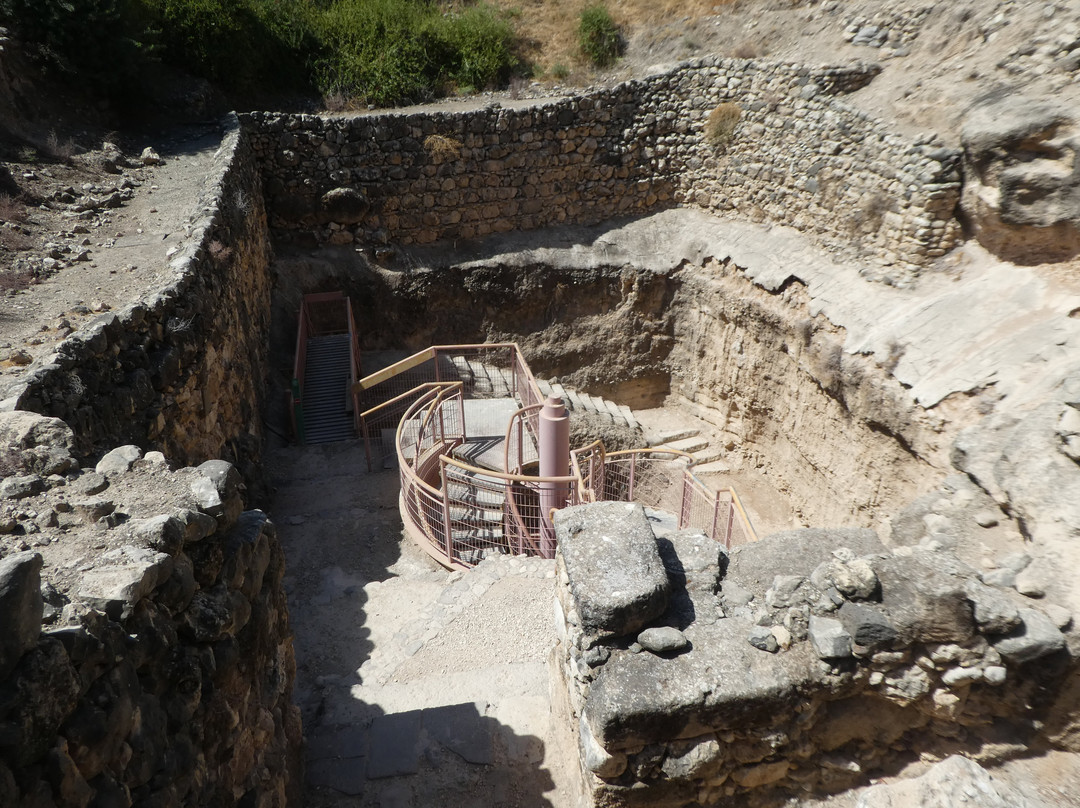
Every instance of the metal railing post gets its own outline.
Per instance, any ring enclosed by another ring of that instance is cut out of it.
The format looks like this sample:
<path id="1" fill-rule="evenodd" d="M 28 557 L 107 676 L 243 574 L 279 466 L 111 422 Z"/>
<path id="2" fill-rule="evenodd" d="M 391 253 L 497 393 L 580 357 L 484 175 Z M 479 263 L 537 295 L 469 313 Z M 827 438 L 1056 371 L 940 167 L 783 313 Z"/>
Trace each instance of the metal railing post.
<path id="1" fill-rule="evenodd" d="M 444 527 L 444 550 L 448 560 L 453 561 L 453 546 L 451 513 L 450 509 L 449 486 L 446 470 L 446 463 L 444 458 L 440 460 L 441 493 Z"/>
<path id="2" fill-rule="evenodd" d="M 720 505 L 721 499 L 719 490 L 714 495 L 714 503 L 710 536 L 714 540 L 718 540 L 716 533 L 719 523 Z"/>

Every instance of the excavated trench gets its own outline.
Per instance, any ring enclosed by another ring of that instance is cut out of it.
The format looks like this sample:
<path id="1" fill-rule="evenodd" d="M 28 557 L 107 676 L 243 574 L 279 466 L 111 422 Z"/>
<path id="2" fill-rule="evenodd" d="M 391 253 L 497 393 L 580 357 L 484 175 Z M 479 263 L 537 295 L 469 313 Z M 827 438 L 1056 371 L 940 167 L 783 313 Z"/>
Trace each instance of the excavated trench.
<path id="1" fill-rule="evenodd" d="M 773 293 L 754 284 L 731 261 L 685 260 L 658 269 L 653 260 L 620 260 L 603 249 L 499 252 L 499 244 L 482 257 L 401 252 L 379 262 L 351 250 L 285 255 L 276 262 L 272 348 L 282 369 L 292 357 L 295 315 L 301 294 L 342 288 L 352 298 L 362 350 L 405 354 L 431 345 L 517 341 L 537 376 L 640 410 L 662 410 L 682 419 L 692 415 L 723 456 L 722 466 L 766 480 L 792 511 L 793 523 L 808 526 L 869 526 L 888 532 L 888 521 L 905 502 L 932 489 L 946 475 L 948 437 L 940 416 L 919 406 L 890 372 L 889 362 L 843 352 L 844 331 L 819 314 L 813 317 L 806 288 L 794 279 Z M 533 234 L 533 243 L 544 243 L 544 234 Z M 567 237 L 551 233 L 555 243 Z"/>

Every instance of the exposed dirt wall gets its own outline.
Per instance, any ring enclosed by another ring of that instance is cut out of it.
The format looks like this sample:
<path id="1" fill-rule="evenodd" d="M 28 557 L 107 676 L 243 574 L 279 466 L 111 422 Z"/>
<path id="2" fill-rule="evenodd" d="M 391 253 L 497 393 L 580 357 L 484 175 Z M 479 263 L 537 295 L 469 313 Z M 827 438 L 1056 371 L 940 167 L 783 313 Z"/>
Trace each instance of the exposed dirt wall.
<path id="1" fill-rule="evenodd" d="M 670 358 L 672 401 L 685 405 L 721 430 L 729 450 L 779 481 L 807 524 L 878 526 L 878 515 L 891 513 L 906 501 L 929 488 L 944 475 L 948 459 L 939 418 L 917 406 L 885 368 L 864 357 L 843 353 L 843 334 L 822 317 L 810 317 L 802 284 L 792 283 L 775 295 L 753 285 L 734 267 L 713 262 L 701 267 L 686 266 L 678 273 L 674 345 Z"/>

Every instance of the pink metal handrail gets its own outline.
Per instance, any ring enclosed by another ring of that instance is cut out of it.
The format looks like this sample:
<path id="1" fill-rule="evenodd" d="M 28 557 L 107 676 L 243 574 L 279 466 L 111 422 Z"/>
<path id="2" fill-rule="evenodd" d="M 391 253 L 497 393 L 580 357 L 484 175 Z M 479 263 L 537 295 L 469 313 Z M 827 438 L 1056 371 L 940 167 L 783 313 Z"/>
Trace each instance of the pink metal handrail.
<path id="1" fill-rule="evenodd" d="M 517 462 L 512 471 L 518 474 L 522 472 L 525 463 L 524 446 L 524 435 L 526 428 L 531 432 L 534 443 L 538 440 L 538 414 L 543 407 L 542 403 L 522 407 L 512 415 L 508 425 L 504 442 L 504 454 L 503 471 L 511 472 L 510 457 L 511 442 L 516 432 Z"/>

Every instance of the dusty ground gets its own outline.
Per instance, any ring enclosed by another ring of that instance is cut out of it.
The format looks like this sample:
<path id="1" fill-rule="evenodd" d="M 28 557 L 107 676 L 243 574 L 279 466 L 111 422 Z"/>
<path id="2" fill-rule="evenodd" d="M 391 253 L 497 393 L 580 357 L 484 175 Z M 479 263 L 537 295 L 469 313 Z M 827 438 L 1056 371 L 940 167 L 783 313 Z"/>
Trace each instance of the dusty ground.
<path id="1" fill-rule="evenodd" d="M 167 260 L 185 237 L 212 157 L 220 144 L 222 131 L 218 124 L 179 128 L 152 143 L 148 137 L 130 141 L 153 147 L 164 161 L 160 166 L 143 165 L 138 145 L 127 145 L 127 156 L 114 161 L 116 173 L 102 169 L 103 160 L 116 155 L 114 149 L 100 149 L 64 160 L 52 160 L 42 155 L 29 162 L 6 164 L 22 195 L 17 200 L 0 192 L 0 330 L 0 377 L 7 382 L 17 377 L 31 360 L 50 352 L 58 342 L 102 312 L 118 309 L 171 277 Z"/>
<path id="2" fill-rule="evenodd" d="M 307 447 L 278 447 L 267 460 L 278 490 L 273 510 L 289 569 L 286 580 L 298 659 L 297 698 L 304 716 L 308 772 L 307 805 L 331 808 L 455 805 L 500 806 L 576 806 L 578 801 L 569 725 L 552 706 L 547 658 L 556 641 L 552 605 L 554 581 L 553 561 L 507 558 L 483 564 L 466 574 L 446 572 L 404 536 L 397 508 L 398 475 L 391 471 L 367 474 L 360 442 Z"/>

